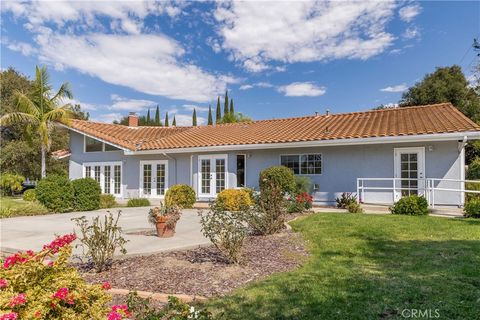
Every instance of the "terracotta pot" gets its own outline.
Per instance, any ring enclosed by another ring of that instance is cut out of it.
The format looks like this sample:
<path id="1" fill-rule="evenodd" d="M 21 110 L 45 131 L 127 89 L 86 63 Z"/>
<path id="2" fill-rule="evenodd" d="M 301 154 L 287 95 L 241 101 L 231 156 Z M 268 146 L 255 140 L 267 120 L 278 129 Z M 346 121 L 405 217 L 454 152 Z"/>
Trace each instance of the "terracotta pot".
<path id="1" fill-rule="evenodd" d="M 160 217 L 159 219 L 158 217 L 156 224 L 157 236 L 162 238 L 173 237 L 175 233 L 175 230 L 176 224 L 172 227 L 168 227 L 166 222 L 168 218 L 164 217 Z"/>

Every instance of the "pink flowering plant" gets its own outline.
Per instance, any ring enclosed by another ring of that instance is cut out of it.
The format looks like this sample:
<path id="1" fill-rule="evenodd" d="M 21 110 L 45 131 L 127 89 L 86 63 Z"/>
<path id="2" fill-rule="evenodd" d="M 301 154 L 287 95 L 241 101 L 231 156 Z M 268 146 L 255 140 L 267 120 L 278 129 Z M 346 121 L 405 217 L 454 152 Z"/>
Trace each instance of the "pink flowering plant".
<path id="1" fill-rule="evenodd" d="M 0 272 L 0 320 L 18 319 L 109 319 L 112 311 L 121 316 L 113 319 L 125 319 L 129 316 L 128 309 L 110 309 L 107 305 L 111 300 L 111 296 L 106 291 L 111 288 L 109 284 L 103 284 L 92 285 L 88 284 L 81 278 L 76 269 L 68 264 L 69 259 L 72 253 L 72 248 L 71 244 L 76 238 L 75 234 L 68 234 L 56 238 L 39 252 L 28 251 L 15 253 L 1 261 Z"/>

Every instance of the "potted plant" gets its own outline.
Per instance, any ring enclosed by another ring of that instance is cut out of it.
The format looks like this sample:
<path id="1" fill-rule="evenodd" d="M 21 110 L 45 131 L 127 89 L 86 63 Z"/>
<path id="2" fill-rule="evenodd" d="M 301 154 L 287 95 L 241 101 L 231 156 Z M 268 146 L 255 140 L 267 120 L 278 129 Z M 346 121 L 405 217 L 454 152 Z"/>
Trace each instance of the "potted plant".
<path id="1" fill-rule="evenodd" d="M 150 223 L 156 226 L 157 236 L 164 238 L 173 236 L 175 232 L 176 224 L 180 218 L 181 214 L 180 210 L 178 206 L 168 206 L 161 204 L 160 207 L 151 208 L 148 215 L 148 219 Z"/>

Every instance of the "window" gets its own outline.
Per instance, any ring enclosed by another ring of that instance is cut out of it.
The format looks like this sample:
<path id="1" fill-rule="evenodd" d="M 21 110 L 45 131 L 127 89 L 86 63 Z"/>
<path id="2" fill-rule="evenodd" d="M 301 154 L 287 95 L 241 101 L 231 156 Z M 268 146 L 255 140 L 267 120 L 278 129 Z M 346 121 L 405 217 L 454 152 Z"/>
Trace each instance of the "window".
<path id="1" fill-rule="evenodd" d="M 301 155 L 281 155 L 281 165 L 289 168 L 293 170 L 294 174 L 303 174 L 307 175 L 322 174 L 322 158 L 321 154 L 303 154 Z"/>
<path id="2" fill-rule="evenodd" d="M 120 150 L 120 149 L 112 145 L 104 143 L 98 140 L 85 136 L 85 152 L 95 152 L 112 151 L 116 151 Z"/>
<path id="3" fill-rule="evenodd" d="M 121 196 L 121 162 L 97 162 L 95 163 L 84 163 L 84 177 L 89 177 L 95 179 L 99 184 L 103 193 L 116 195 L 117 196 Z"/>
<path id="4" fill-rule="evenodd" d="M 236 170 L 237 178 L 237 187 L 245 187 L 245 183 L 246 179 L 245 177 L 246 173 L 245 168 L 246 162 L 245 155 L 237 155 L 237 166 Z"/>

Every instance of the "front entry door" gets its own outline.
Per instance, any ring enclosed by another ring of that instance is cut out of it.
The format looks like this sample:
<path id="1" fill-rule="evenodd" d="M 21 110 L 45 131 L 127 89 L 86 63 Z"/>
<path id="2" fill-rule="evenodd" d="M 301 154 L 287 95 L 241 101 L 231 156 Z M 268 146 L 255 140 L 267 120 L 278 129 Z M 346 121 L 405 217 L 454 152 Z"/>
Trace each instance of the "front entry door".
<path id="1" fill-rule="evenodd" d="M 160 198 L 164 196 L 167 188 L 168 172 L 168 160 L 157 160 L 155 161 L 140 161 L 140 196 L 151 198 Z"/>
<path id="2" fill-rule="evenodd" d="M 402 178 L 402 180 L 395 180 L 395 201 L 398 201 L 402 197 L 412 195 L 425 195 L 425 149 L 422 147 L 418 147 L 414 148 L 395 148 L 395 178 Z"/>
<path id="3" fill-rule="evenodd" d="M 198 184 L 199 194 L 200 197 L 207 197 L 211 198 L 216 197 L 216 195 L 226 188 L 227 184 L 227 155 L 209 155 L 207 156 L 199 156 L 198 160 L 199 182 Z"/>

